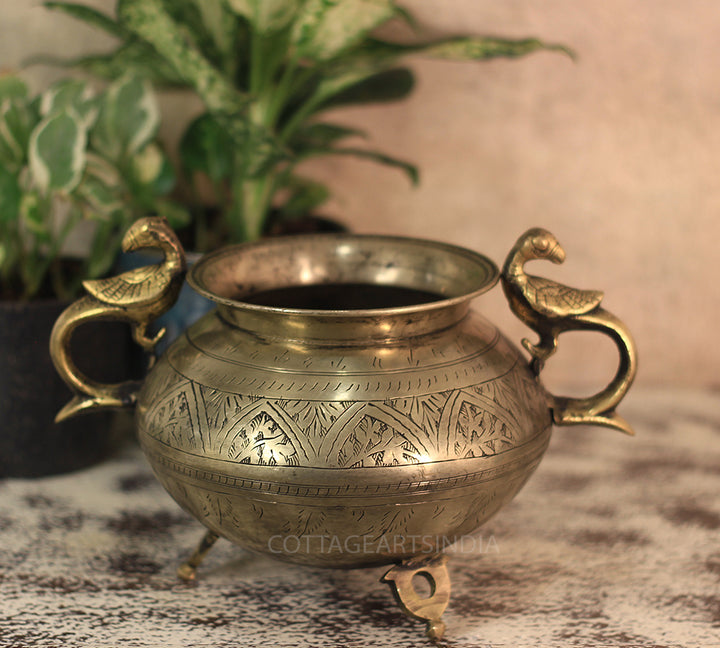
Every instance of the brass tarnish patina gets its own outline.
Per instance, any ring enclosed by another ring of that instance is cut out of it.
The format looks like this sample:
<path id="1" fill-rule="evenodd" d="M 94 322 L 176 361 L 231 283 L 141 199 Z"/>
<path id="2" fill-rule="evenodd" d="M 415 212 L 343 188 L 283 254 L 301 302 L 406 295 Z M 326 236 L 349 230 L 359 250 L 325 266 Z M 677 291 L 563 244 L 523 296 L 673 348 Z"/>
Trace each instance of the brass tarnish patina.
<path id="1" fill-rule="evenodd" d="M 552 397 L 553 420 L 557 425 L 592 424 L 611 427 L 632 435 L 632 427 L 614 410 L 632 384 L 637 368 L 637 358 L 634 342 L 625 325 L 609 312 L 600 307 L 603 295 L 600 291 L 575 289 L 544 278 L 526 274 L 523 266 L 529 260 L 546 259 L 558 264 L 565 260 L 565 253 L 555 237 L 548 230 L 533 228 L 520 237 L 506 259 L 502 273 L 502 284 L 512 312 L 538 334 L 540 338 L 537 346 L 526 339 L 521 342 L 533 357 L 531 365 L 535 374 L 539 374 L 545 362 L 557 349 L 558 337 L 562 332 L 574 330 L 591 330 L 603 332 L 614 340 L 620 353 L 620 362 L 615 377 L 605 389 L 593 397 L 583 399 L 560 397 Z"/>
<path id="2" fill-rule="evenodd" d="M 139 441 L 160 481 L 175 500 L 207 527 L 206 537 L 178 573 L 189 580 L 216 539 L 221 536 L 243 547 L 295 563 L 342 568 L 395 564 L 385 575 L 405 612 L 427 622 L 429 636 L 439 638 L 443 631 L 442 614 L 449 600 L 450 584 L 442 551 L 450 542 L 474 531 L 515 495 L 538 464 L 548 444 L 553 420 L 561 425 L 588 422 L 631 430 L 613 411 L 632 381 L 636 365 L 632 342 L 621 322 L 599 307 L 600 293 L 574 290 L 524 273 L 523 264 L 534 257 L 562 261 L 563 253 L 550 233 L 533 229 L 519 240 L 504 267 L 503 282 L 514 312 L 541 336 L 538 345 L 525 343 L 533 358 L 531 363 L 493 325 L 470 308 L 470 301 L 498 282 L 498 268 L 486 257 L 459 247 L 415 239 L 341 234 L 275 238 L 216 251 L 195 264 L 187 279 L 195 290 L 217 303 L 217 308 L 187 330 L 154 365 L 142 385 L 100 385 L 79 373 L 68 356 L 68 341 L 73 329 L 88 318 L 119 318 L 133 323 L 139 343 L 149 349 L 158 340 L 147 337 L 146 325 L 173 304 L 184 269 L 183 253 L 172 232 L 157 218 L 140 221 L 127 236 L 127 247 L 156 246 L 166 253 L 162 264 L 86 285 L 90 294 L 69 307 L 57 323 L 50 346 L 57 367 L 77 395 L 59 417 L 94 408 L 135 405 Z M 604 391 L 587 399 L 558 398 L 547 392 L 537 377 L 562 331 L 583 329 L 612 334 L 622 353 L 616 379 Z M 434 586 L 430 598 L 421 600 L 411 581 L 420 572 Z"/>

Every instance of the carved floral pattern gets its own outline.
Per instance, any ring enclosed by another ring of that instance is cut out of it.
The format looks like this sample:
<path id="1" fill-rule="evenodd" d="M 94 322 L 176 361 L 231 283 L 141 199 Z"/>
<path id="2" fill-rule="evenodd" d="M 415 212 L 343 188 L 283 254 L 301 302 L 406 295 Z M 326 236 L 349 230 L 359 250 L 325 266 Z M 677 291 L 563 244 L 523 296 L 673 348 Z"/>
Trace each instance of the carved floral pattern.
<path id="1" fill-rule="evenodd" d="M 219 458 L 256 465 L 351 467 L 388 467 L 423 462 L 497 455 L 527 441 L 547 412 L 547 405 L 535 381 L 524 368 L 517 366 L 505 375 L 473 387 L 382 401 L 309 401 L 273 399 L 228 393 L 197 384 L 187 379 L 168 381 L 164 394 L 151 404 L 144 425 L 145 433 L 177 449 L 192 452 L 203 451 Z"/>

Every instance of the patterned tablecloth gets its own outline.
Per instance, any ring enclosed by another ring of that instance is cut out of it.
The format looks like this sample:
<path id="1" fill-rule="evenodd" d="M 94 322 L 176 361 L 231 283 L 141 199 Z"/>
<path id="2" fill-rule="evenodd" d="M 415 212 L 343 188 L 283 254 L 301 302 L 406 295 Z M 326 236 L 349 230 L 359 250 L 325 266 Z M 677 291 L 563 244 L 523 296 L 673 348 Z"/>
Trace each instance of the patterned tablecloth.
<path id="1" fill-rule="evenodd" d="M 518 497 L 475 535 L 449 551 L 453 594 L 445 617 L 447 646 L 720 646 L 720 394 L 679 391 L 645 391 L 629 395 L 622 413 L 635 424 L 638 435 L 632 439 L 609 430 L 580 427 L 557 430 L 539 469 Z M 46 479 L 0 481 L 0 647 L 69 646 L 263 646 L 428 646 L 423 625 L 402 615 L 387 586 L 378 581 L 384 569 L 340 571 L 299 567 L 252 555 L 221 540 L 201 568 L 199 580 L 192 585 L 177 581 L 175 568 L 202 536 L 201 527 L 182 512 L 158 485 L 138 449 L 130 444 L 115 459 L 86 471 Z"/>

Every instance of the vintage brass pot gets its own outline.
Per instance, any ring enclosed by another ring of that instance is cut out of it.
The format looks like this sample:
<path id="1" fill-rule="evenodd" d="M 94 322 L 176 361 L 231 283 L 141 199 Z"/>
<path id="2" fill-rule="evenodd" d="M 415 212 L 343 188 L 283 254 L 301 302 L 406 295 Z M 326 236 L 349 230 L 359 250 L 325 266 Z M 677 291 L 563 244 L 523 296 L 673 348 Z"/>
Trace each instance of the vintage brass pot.
<path id="1" fill-rule="evenodd" d="M 174 303 L 185 269 L 183 252 L 172 231 L 159 219 L 144 219 L 132 227 L 125 239 L 125 249 L 156 247 L 166 254 L 163 263 L 85 285 L 88 293 L 58 318 L 50 345 L 57 369 L 77 394 L 57 418 L 102 407 L 136 406 L 139 440 L 156 474 L 171 496 L 209 530 L 199 549 L 180 570 L 188 579 L 218 535 L 246 548 L 298 563 L 331 567 L 352 567 L 398 563 L 385 576 L 406 612 L 428 622 L 429 635 L 439 637 L 444 627 L 440 618 L 450 595 L 442 550 L 449 539 L 472 533 L 516 494 L 538 464 L 550 438 L 551 424 L 596 423 L 631 433 L 629 425 L 613 411 L 633 379 L 636 367 L 633 343 L 622 323 L 600 307 L 601 292 L 577 290 L 524 273 L 523 264 L 535 258 L 561 263 L 565 255 L 552 234 L 535 228 L 519 238 L 502 271 L 503 285 L 514 312 L 540 335 L 537 345 L 524 340 L 531 362 L 489 322 L 469 308 L 471 300 L 494 286 L 500 274 L 492 261 L 474 252 L 437 242 L 380 236 L 324 235 L 279 238 L 223 249 L 201 259 L 188 275 L 192 288 L 217 303 L 217 309 L 192 326 L 155 364 L 143 384 L 102 385 L 81 374 L 67 352 L 72 329 L 91 318 L 117 318 L 133 323 L 136 340 L 149 350 L 159 340 L 148 338 L 147 325 Z M 557 398 L 546 391 L 537 376 L 563 330 L 598 330 L 614 338 L 621 355 L 616 376 L 606 389 L 588 399 Z M 431 598 L 420 599 L 410 580 L 415 573 L 423 573 L 435 586 Z"/>

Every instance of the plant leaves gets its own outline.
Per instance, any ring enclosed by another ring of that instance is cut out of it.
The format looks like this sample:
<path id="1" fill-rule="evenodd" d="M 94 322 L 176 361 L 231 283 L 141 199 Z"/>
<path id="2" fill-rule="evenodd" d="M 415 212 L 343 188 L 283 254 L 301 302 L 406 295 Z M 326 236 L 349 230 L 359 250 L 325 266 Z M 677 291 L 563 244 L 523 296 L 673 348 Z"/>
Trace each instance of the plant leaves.
<path id="1" fill-rule="evenodd" d="M 233 58 L 234 49 L 240 28 L 237 19 L 233 19 L 233 15 L 226 0 L 191 0 L 197 8 L 207 31 L 215 45 L 226 62 Z M 236 69 L 236 62 L 232 63 L 232 69 Z"/>
<path id="2" fill-rule="evenodd" d="M 303 127 L 295 133 L 288 143 L 289 148 L 294 151 L 299 152 L 305 150 L 326 147 L 331 145 L 342 139 L 349 137 L 367 137 L 367 133 L 361 130 L 330 123 L 322 122 L 316 122 Z"/>
<path id="3" fill-rule="evenodd" d="M 91 7 L 82 4 L 53 1 L 43 3 L 47 9 L 54 10 L 64 13 L 89 25 L 97 28 L 111 35 L 123 40 L 129 39 L 132 35 L 130 31 L 109 16 Z"/>
<path id="4" fill-rule="evenodd" d="M 175 69 L 180 76 L 195 89 L 209 109 L 214 112 L 229 114 L 243 113 L 249 105 L 250 98 L 237 91 L 213 65 L 195 47 L 188 43 L 180 27 L 165 10 L 162 0 L 119 0 L 117 12 L 123 24 L 154 47 Z"/>
<path id="5" fill-rule="evenodd" d="M 32 130 L 38 123 L 39 117 L 33 105 L 20 100 L 14 100 L 7 98 L 0 105 L 0 159 L 4 164 L 17 170 L 26 163 L 28 144 Z"/>
<path id="6" fill-rule="evenodd" d="M 27 85 L 19 77 L 9 74 L 7 75 L 0 75 L 0 101 L 7 99 L 12 99 L 23 100 L 27 99 L 29 93 Z"/>
<path id="7" fill-rule="evenodd" d="M 217 183 L 231 176 L 233 168 L 235 149 L 232 141 L 228 138 L 226 129 L 209 113 L 205 113 L 193 121 L 186 130 L 180 143 L 180 154 L 183 165 L 189 171 L 197 171 L 205 173 L 213 182 Z"/>
<path id="8" fill-rule="evenodd" d="M 228 6 L 237 14 L 247 19 L 257 32 L 262 33 L 281 30 L 293 20 L 300 4 L 300 0 L 227 0 Z"/>
<path id="9" fill-rule="evenodd" d="M 187 44 L 195 49 L 218 69 L 223 69 L 224 58 L 228 56 L 229 52 L 224 52 L 206 27 L 200 2 L 196 0 L 162 0 L 162 5 L 166 13 L 182 32 Z M 229 28 L 236 22 L 231 12 L 225 12 Z"/>
<path id="10" fill-rule="evenodd" d="M 358 82 L 347 87 L 326 99 L 322 104 L 322 109 L 341 106 L 385 102 L 394 102 L 405 98 L 412 93 L 415 83 L 414 73 L 408 68 L 401 67 L 381 71 L 370 75 Z"/>
<path id="11" fill-rule="evenodd" d="M 114 51 L 106 54 L 84 56 L 72 59 L 64 59 L 48 56 L 37 56 L 30 59 L 31 63 L 72 68 L 77 68 L 103 79 L 112 81 L 127 73 L 132 73 L 150 80 L 153 84 L 169 87 L 186 86 L 187 82 L 148 44 L 138 40 L 135 40 L 122 45 Z"/>
<path id="12" fill-rule="evenodd" d="M 165 157 L 162 151 L 158 145 L 154 143 L 149 143 L 140 151 L 135 154 L 132 159 L 132 163 L 133 175 L 137 182 L 143 185 L 150 185 L 154 183 L 162 171 L 165 161 Z"/>
<path id="13" fill-rule="evenodd" d="M 283 203 L 277 206 L 278 211 L 285 217 L 291 218 L 304 216 L 311 213 L 320 205 L 327 201 L 330 195 L 330 192 L 325 184 L 296 176 L 291 176 L 289 183 L 289 194 Z"/>
<path id="14" fill-rule="evenodd" d="M 405 172 L 413 185 L 419 184 L 419 171 L 417 167 L 411 163 L 377 151 L 354 148 L 318 148 L 306 151 L 298 157 L 306 158 L 318 155 L 337 155 L 350 156 L 373 161 L 378 163 L 397 168 Z"/>
<path id="15" fill-rule="evenodd" d="M 160 121 L 160 114 L 156 98 L 149 82 L 134 75 L 128 74 L 110 85 L 104 94 L 99 116 L 92 132 L 92 141 L 99 151 L 115 161 L 122 156 L 132 156 L 140 150 L 156 136 Z"/>
<path id="16" fill-rule="evenodd" d="M 95 220 L 105 220 L 117 211 L 122 210 L 124 206 L 124 202 L 115 190 L 113 185 L 106 184 L 103 179 L 91 173 L 86 173 L 82 181 L 78 186 L 76 194 L 79 199 L 86 204 L 86 209 L 83 210 L 85 217 Z"/>
<path id="17" fill-rule="evenodd" d="M 435 58 L 460 61 L 482 61 L 501 57 L 506 58 L 516 58 L 541 50 L 558 51 L 574 58 L 574 53 L 564 45 L 553 43 L 546 43 L 536 38 L 510 39 L 486 36 L 457 36 L 410 44 L 396 43 L 370 38 L 358 53 L 363 58 L 367 57 L 377 62 L 384 61 L 395 61 L 399 58 L 415 54 Z"/>
<path id="18" fill-rule="evenodd" d="M 372 30 L 392 17 L 397 13 L 394 0 L 306 0 L 302 12 L 293 25 L 291 39 L 299 58 L 306 58 L 318 61 L 326 61 L 356 45 Z"/>
<path id="19" fill-rule="evenodd" d="M 189 224 L 191 220 L 191 216 L 188 210 L 181 206 L 173 202 L 165 200 L 157 200 L 155 206 L 158 215 L 166 218 L 170 226 L 174 229 L 179 229 Z"/>
<path id="20" fill-rule="evenodd" d="M 39 242 L 47 243 L 51 241 L 51 236 L 48 219 L 45 218 L 45 213 L 42 207 L 42 200 L 34 191 L 23 195 L 21 199 L 19 213 L 21 221 L 27 230 L 32 233 Z"/>
<path id="21" fill-rule="evenodd" d="M 156 143 L 151 143 L 133 157 L 132 162 L 133 173 L 136 181 L 150 190 L 150 195 L 154 197 L 166 195 L 174 188 L 176 181 L 175 171 L 166 153 Z"/>
<path id="22" fill-rule="evenodd" d="M 89 128 L 97 117 L 98 109 L 95 95 L 86 82 L 75 79 L 66 79 L 53 84 L 40 98 L 40 114 L 44 117 L 64 109 L 72 109 L 81 119 L 85 128 Z"/>
<path id="23" fill-rule="evenodd" d="M 17 176 L 0 164 L 0 224 L 16 221 L 18 217 L 22 192 L 20 188 Z"/>
<path id="24" fill-rule="evenodd" d="M 252 177 L 259 175 L 283 155 L 273 133 L 266 128 L 251 122 L 247 112 L 252 101 L 250 96 L 237 90 L 184 36 L 181 28 L 164 9 L 162 0 L 118 0 L 118 13 L 123 23 L 148 42 L 164 57 L 168 60 L 189 85 L 194 88 L 210 112 L 214 114 L 221 125 L 227 130 L 228 136 L 234 140 L 235 145 L 248 153 L 245 161 L 246 175 Z"/>
<path id="25" fill-rule="evenodd" d="M 363 95 L 367 101 L 391 100 L 393 94 L 398 93 L 404 96 L 408 79 L 413 83 L 412 75 L 387 69 L 392 67 L 392 58 L 384 56 L 366 56 L 358 57 L 352 56 L 335 65 L 331 65 L 324 69 L 321 77 L 313 79 L 306 87 L 301 90 L 301 95 L 294 103 L 299 104 L 301 113 L 306 117 L 324 108 L 354 102 L 354 98 L 360 99 Z M 347 99 L 343 99 L 345 92 L 351 93 Z M 398 83 L 397 89 L 392 87 L 392 83 Z M 337 97 L 341 98 L 335 103 Z M 390 73 L 388 77 L 383 76 Z"/>
<path id="26" fill-rule="evenodd" d="M 86 161 L 85 150 L 87 139 L 87 134 L 80 118 L 69 109 L 65 109 L 47 117 L 34 129 L 29 142 L 29 168 L 35 184 L 43 194 L 53 191 L 70 192 L 75 188 L 80 180 Z"/>

